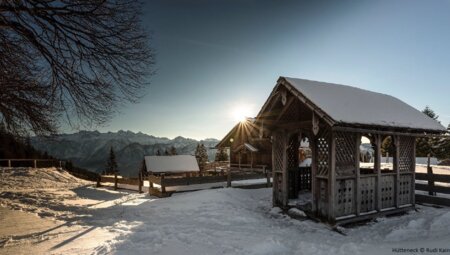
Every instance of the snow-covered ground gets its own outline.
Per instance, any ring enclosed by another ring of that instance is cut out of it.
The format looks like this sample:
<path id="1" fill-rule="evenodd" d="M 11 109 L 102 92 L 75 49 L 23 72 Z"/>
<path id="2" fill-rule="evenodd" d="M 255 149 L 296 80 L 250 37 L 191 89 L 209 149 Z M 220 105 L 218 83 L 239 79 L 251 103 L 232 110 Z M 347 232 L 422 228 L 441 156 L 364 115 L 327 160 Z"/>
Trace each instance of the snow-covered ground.
<path id="1" fill-rule="evenodd" d="M 93 184 L 79 180 L 74 182 L 66 189 L 56 183 L 51 183 L 48 179 L 60 180 L 66 173 L 47 168 L 47 174 L 51 176 L 45 181 L 48 188 L 42 186 L 30 195 L 22 191 L 27 189 L 25 180 L 24 187 L 15 189 L 0 187 L 0 203 L 4 206 L 0 210 L 0 248 L 0 254 L 263 254 L 393 254 L 392 248 L 450 248 L 450 209 L 417 206 L 417 210 L 400 217 L 380 218 L 375 222 L 340 230 L 344 235 L 331 230 L 329 226 L 308 220 L 295 220 L 284 214 L 277 208 L 272 208 L 271 198 L 272 190 L 267 188 L 252 190 L 229 188 L 206 190 L 176 194 L 170 198 L 158 199 L 130 191 L 114 191 L 107 188 L 94 189 Z M 0 178 L 4 183 L 12 177 L 11 172 L 5 176 L 0 170 Z"/>

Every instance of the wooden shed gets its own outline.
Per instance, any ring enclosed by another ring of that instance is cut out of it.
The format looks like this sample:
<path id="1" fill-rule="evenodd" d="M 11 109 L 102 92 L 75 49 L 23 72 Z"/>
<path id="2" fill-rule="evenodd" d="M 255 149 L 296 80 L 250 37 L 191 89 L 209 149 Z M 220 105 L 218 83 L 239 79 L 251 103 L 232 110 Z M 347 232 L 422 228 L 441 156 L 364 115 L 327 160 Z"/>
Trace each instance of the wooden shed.
<path id="1" fill-rule="evenodd" d="M 280 77 L 275 87 L 254 121 L 254 125 L 258 126 L 263 137 L 271 138 L 272 144 L 273 197 L 273 205 L 285 208 L 296 205 L 289 200 L 296 199 L 300 191 L 311 192 L 309 207 L 302 207 L 309 215 L 333 223 L 344 223 L 409 210 L 415 206 L 415 137 L 427 134 L 440 134 L 446 129 L 436 121 L 398 99 L 388 95 L 373 92 L 349 86 L 299 79 Z M 300 172 L 298 151 L 300 140 L 308 138 L 312 154 L 311 174 L 304 174 Z M 361 136 L 365 136 L 373 146 L 375 156 L 373 166 L 365 168 L 360 165 L 360 150 Z M 384 139 L 390 139 L 393 159 L 392 167 L 381 167 L 381 144 Z"/>

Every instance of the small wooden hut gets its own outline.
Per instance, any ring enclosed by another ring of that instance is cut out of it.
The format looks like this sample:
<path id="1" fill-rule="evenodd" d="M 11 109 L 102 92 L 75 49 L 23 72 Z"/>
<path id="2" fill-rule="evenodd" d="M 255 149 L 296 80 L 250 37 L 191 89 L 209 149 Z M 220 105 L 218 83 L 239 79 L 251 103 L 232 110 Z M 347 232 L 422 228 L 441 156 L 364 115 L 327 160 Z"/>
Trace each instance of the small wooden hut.
<path id="1" fill-rule="evenodd" d="M 242 166 L 253 168 L 259 166 L 266 166 L 268 170 L 272 164 L 271 160 L 272 146 L 269 138 L 260 136 L 258 127 L 254 125 L 255 119 L 253 118 L 247 118 L 246 120 L 238 123 L 229 132 L 216 146 L 216 148 L 228 148 L 230 152 L 230 164 L 237 167 Z"/>
<path id="2" fill-rule="evenodd" d="M 415 206 L 415 137 L 427 134 L 440 134 L 446 129 L 436 121 L 398 99 L 390 96 L 353 87 L 294 78 L 280 77 L 275 87 L 254 121 L 254 125 L 259 127 L 262 138 L 270 138 L 272 143 L 273 201 L 273 205 L 285 208 L 289 208 L 289 199 L 296 199 L 301 189 L 310 189 L 311 194 L 310 215 L 332 223 L 344 223 L 409 210 Z M 304 137 L 308 138 L 312 153 L 311 173 L 308 180 L 292 180 L 303 176 L 295 173 L 299 170 L 299 143 Z M 367 137 L 373 146 L 375 156 L 373 168 L 360 167 L 360 150 L 361 136 Z M 381 166 L 381 144 L 384 139 L 390 139 L 393 153 L 393 166 L 385 168 Z"/>

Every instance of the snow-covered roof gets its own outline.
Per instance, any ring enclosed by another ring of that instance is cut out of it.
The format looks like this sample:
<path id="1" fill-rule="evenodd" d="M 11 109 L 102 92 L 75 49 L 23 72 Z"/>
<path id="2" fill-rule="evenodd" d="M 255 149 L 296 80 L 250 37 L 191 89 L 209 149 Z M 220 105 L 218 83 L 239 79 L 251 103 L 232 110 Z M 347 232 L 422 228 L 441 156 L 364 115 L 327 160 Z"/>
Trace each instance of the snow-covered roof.
<path id="1" fill-rule="evenodd" d="M 411 106 L 392 96 L 349 86 L 329 83 L 286 77 L 279 78 L 284 79 L 294 88 L 329 116 L 337 123 L 346 124 L 373 125 L 380 126 L 395 127 L 433 131 L 445 131 L 445 128 L 439 123 Z"/>
<path id="2" fill-rule="evenodd" d="M 159 173 L 166 172 L 174 173 L 191 172 L 199 172 L 199 167 L 195 156 L 189 155 L 172 155 L 170 156 L 144 156 L 146 167 L 148 172 L 155 172 Z"/>
<path id="3" fill-rule="evenodd" d="M 249 151 L 253 152 L 257 152 L 259 150 L 253 146 L 252 145 L 248 143 L 244 143 L 244 145 Z"/>

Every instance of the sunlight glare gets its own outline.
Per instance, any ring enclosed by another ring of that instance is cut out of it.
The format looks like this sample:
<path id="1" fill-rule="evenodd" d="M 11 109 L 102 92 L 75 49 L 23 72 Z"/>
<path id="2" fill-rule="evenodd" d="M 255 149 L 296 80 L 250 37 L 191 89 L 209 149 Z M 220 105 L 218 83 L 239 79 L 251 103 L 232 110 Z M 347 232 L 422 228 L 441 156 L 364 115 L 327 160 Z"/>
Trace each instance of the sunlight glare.
<path id="1" fill-rule="evenodd" d="M 231 114 L 234 121 L 243 122 L 249 117 L 251 117 L 251 112 L 252 114 L 251 108 L 249 105 L 243 104 L 237 104 L 232 110 Z"/>

